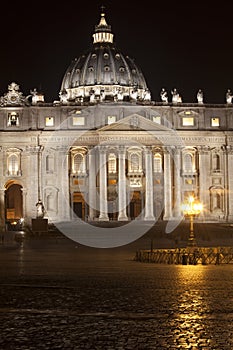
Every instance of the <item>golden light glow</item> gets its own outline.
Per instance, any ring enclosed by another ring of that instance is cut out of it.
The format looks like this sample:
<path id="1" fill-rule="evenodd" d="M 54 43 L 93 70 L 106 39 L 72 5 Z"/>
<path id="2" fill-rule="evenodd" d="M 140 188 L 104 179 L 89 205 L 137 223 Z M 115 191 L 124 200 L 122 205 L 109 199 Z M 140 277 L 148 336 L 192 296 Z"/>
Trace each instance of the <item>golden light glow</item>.
<path id="1" fill-rule="evenodd" d="M 197 202 L 193 196 L 189 196 L 187 200 L 181 206 L 181 210 L 183 211 L 184 215 L 196 215 L 200 214 L 200 213 L 203 209 L 203 205 L 198 200 Z"/>

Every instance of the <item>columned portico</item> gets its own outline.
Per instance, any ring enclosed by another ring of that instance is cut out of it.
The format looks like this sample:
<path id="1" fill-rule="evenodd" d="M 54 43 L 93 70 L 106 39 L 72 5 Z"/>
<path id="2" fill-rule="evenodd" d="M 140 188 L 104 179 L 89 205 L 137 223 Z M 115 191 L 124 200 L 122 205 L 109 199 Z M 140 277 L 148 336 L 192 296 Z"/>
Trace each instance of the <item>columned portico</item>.
<path id="1" fill-rule="evenodd" d="M 154 215 L 153 200 L 153 182 L 152 163 L 152 155 L 151 148 L 147 147 L 144 151 L 145 157 L 145 215 L 144 220 L 153 220 L 155 219 Z"/>

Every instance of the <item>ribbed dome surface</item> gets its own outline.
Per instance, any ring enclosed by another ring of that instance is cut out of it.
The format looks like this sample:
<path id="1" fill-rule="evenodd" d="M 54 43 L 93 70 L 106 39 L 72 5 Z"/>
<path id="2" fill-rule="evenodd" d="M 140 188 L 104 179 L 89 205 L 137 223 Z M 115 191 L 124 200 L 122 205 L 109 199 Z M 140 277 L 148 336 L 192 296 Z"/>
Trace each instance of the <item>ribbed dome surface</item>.
<path id="1" fill-rule="evenodd" d="M 121 100 L 133 100 L 150 101 L 150 94 L 143 75 L 140 69 L 138 68 L 133 59 L 123 55 L 113 42 L 113 35 L 111 32 L 111 28 L 106 22 L 104 14 L 102 12 L 100 23 L 96 26 L 94 36 L 93 48 L 73 61 L 68 68 L 63 79 L 61 88 L 60 97 L 62 102 L 83 102 L 88 101 L 95 103 L 99 101 L 112 100 L 116 101 Z"/>

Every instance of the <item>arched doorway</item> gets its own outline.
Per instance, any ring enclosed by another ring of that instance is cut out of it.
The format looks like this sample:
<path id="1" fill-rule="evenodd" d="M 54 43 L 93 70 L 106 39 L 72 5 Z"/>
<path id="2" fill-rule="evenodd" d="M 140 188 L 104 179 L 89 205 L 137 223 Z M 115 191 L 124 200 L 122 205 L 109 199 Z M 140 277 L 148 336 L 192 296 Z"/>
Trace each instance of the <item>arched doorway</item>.
<path id="1" fill-rule="evenodd" d="M 7 184 L 5 194 L 5 210 L 6 210 L 5 214 L 6 222 L 9 230 L 10 229 L 19 229 L 20 224 L 23 217 L 23 202 L 22 191 L 22 187 L 21 185 L 14 182 L 11 182 Z"/>

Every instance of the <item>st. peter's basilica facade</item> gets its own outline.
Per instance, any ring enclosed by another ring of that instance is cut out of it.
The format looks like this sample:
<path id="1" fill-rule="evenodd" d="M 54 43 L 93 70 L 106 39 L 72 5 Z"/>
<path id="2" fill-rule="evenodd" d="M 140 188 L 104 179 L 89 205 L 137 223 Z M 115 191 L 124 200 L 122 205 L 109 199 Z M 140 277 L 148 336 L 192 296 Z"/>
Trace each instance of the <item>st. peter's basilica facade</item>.
<path id="1" fill-rule="evenodd" d="M 0 204 L 1 222 L 24 219 L 28 224 L 39 215 L 46 218 L 51 222 L 70 221 L 79 218 L 85 221 L 118 221 L 143 220 L 147 221 L 166 220 L 176 220 L 182 217 L 181 205 L 191 195 L 203 204 L 203 210 L 198 220 L 227 222 L 233 220 L 233 111 L 231 91 L 226 97 L 226 103 L 221 105 L 210 105 L 203 102 L 202 92 L 198 91 L 197 102 L 192 104 L 182 103 L 182 98 L 176 90 L 172 91 L 172 100 L 168 102 L 166 89 L 161 89 L 161 102 L 153 102 L 143 74 L 131 58 L 123 55 L 115 45 L 112 30 L 102 12 L 99 24 L 95 26 L 92 49 L 73 61 L 64 75 L 58 100 L 51 103 L 44 102 L 44 96 L 34 89 L 28 97 L 23 96 L 17 83 L 10 83 L 8 90 L 0 99 Z"/>

